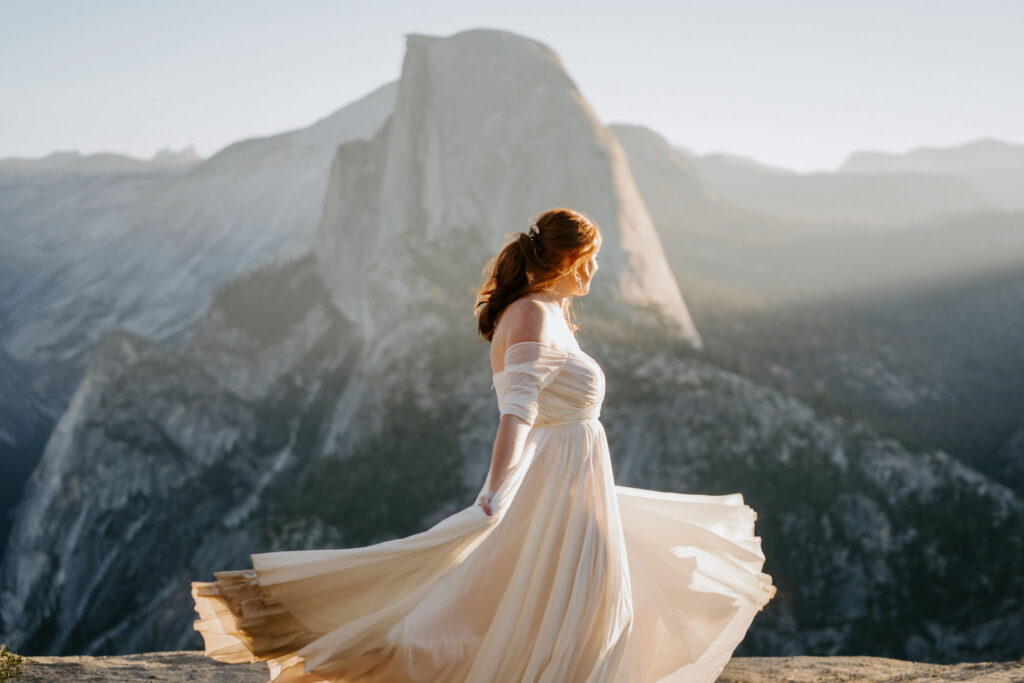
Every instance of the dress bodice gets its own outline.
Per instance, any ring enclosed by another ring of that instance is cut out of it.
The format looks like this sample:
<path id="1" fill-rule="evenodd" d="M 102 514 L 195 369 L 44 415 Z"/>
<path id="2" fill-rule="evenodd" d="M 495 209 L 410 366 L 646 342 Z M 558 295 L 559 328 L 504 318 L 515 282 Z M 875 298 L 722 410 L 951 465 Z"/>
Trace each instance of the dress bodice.
<path id="1" fill-rule="evenodd" d="M 493 375 L 493 386 L 496 390 L 500 414 L 516 414 L 532 426 L 551 426 L 575 423 L 598 418 L 605 391 L 605 376 L 599 364 L 592 358 L 581 351 L 566 351 L 538 342 L 526 341 L 513 344 L 506 349 L 503 369 Z"/>

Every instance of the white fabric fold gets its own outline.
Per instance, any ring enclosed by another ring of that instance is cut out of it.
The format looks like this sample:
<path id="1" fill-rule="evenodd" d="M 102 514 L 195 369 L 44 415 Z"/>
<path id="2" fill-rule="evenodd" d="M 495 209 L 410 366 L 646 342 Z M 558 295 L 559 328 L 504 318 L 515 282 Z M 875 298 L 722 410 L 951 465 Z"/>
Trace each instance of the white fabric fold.
<path id="1" fill-rule="evenodd" d="M 505 352 L 503 369 L 494 375 L 496 380 L 500 377 L 503 389 L 498 395 L 499 415 L 512 414 L 518 416 L 531 426 L 535 423 L 539 410 L 539 397 L 544 388 L 552 381 L 570 354 L 537 342 L 520 342 L 509 346 Z"/>

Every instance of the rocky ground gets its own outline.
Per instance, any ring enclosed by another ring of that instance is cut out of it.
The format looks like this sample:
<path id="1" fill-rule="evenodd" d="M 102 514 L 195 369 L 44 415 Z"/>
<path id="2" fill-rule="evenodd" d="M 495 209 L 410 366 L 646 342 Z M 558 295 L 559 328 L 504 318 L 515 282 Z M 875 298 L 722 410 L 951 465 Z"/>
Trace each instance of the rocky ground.
<path id="1" fill-rule="evenodd" d="M 1024 682 L 1024 661 L 965 663 L 941 665 L 877 657 L 856 656 L 842 657 L 802 657 L 756 657 L 734 658 L 728 665 L 717 683 L 769 683 L 782 682 L 833 683 L 849 681 L 878 681 L 908 683 L 932 681 L 953 681 Z"/>
<path id="2" fill-rule="evenodd" d="M 887 681 L 905 683 L 932 681 L 973 681 L 1024 682 L 1024 661 L 971 663 L 940 665 L 873 657 L 801 657 L 755 658 L 733 658 L 719 679 L 719 683 L 751 683 L 798 682 L 829 683 L 849 681 Z M 267 667 L 263 664 L 224 664 L 204 658 L 200 652 L 183 651 L 104 657 L 24 657 L 19 683 L 39 683 L 130 681 L 206 681 L 221 683 L 255 683 L 267 680 Z"/>

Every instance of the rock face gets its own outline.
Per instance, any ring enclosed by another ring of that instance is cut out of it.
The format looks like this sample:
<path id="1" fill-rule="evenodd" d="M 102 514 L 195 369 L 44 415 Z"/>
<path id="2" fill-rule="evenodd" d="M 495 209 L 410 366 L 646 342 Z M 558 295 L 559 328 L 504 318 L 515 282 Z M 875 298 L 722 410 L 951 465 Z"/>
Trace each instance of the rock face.
<path id="1" fill-rule="evenodd" d="M 222 290 L 191 343 L 180 355 L 124 330 L 109 332 L 91 355 L 89 369 L 49 441 L 41 461 L 29 481 L 8 546 L 0 596 L 3 639 L 33 651 L 82 652 L 145 649 L 145 642 L 192 640 L 184 628 L 189 610 L 188 581 L 214 564 L 243 562 L 252 541 L 250 519 L 256 506 L 289 486 L 278 479 L 302 464 L 310 428 L 299 416 L 318 396 L 316 384 L 331 392 L 342 390 L 330 371 L 345 371 L 358 348 L 345 343 L 347 325 L 331 305 L 307 258 L 275 271 L 273 278 L 243 277 Z M 243 290 L 250 306 L 231 306 Z"/>
<path id="2" fill-rule="evenodd" d="M 187 585 L 217 570 L 247 568 L 249 552 L 361 545 L 417 532 L 468 504 L 486 472 L 498 419 L 485 344 L 478 344 L 471 310 L 482 263 L 530 211 L 588 201 L 605 230 L 607 252 L 590 301 L 583 302 L 581 345 L 606 368 L 608 392 L 601 417 L 609 433 L 617 482 L 646 488 L 704 493 L 742 492 L 759 513 L 759 530 L 779 594 L 757 621 L 743 648 L 752 653 L 829 653 L 867 651 L 939 661 L 1020 655 L 1024 510 L 1014 494 L 939 452 L 912 452 L 855 422 L 820 415 L 806 405 L 694 357 L 678 290 L 650 291 L 664 277 L 665 261 L 645 232 L 651 221 L 618 154 L 544 46 L 507 33 L 470 31 L 445 40 L 412 35 L 393 116 L 374 139 L 345 144 L 334 163 L 323 220 L 313 252 L 238 276 L 222 288 L 180 349 L 121 330 L 105 335 L 26 488 L 0 573 L 0 640 L 27 654 L 132 652 L 200 647 Z M 578 126 L 553 132 L 539 148 L 529 114 L 506 116 L 499 96 L 523 81 L 540 85 L 529 92 Z M 467 123 L 457 118 L 475 99 L 446 110 L 457 77 L 485 103 Z M 487 149 L 502 150 L 507 183 L 495 181 Z M 478 146 L 454 129 L 477 121 L 476 136 L 494 143 Z M 537 155 L 557 171 L 532 168 Z M 612 196 L 585 194 L 592 183 Z"/>
<path id="3" fill-rule="evenodd" d="M 656 232 L 617 140 L 596 118 L 565 71 L 557 55 L 542 44 L 517 35 L 491 30 L 472 30 L 445 39 L 410 34 L 392 119 L 371 142 L 342 146 L 336 159 L 316 252 L 321 271 L 338 307 L 367 330 L 367 335 L 386 345 L 391 332 L 407 334 L 402 321 L 423 308 L 438 285 L 461 296 L 479 279 L 481 264 L 501 247 L 504 235 L 527 230 L 531 217 L 559 204 L 585 212 L 603 227 L 602 272 L 585 307 L 619 320 L 636 317 L 645 307 L 658 314 L 671 336 L 698 347 L 701 341 L 669 269 Z M 423 266 L 428 263 L 456 264 L 447 279 Z"/>
<path id="4" fill-rule="evenodd" d="M 0 382 L 7 386 L 25 385 L 25 390 L 6 392 L 0 402 L 0 440 L 0 470 L 5 474 L 0 497 L 0 542 L 6 538 L 9 510 L 19 501 L 24 482 L 41 455 L 45 439 L 83 377 L 88 355 L 104 333 L 116 327 L 162 342 L 179 345 L 206 310 L 217 287 L 276 256 L 308 251 L 320 219 L 330 163 L 338 144 L 373 136 L 391 112 L 396 87 L 392 82 L 306 128 L 234 144 L 206 160 L 199 160 L 189 148 L 176 154 L 164 150 L 148 162 L 114 154 L 55 153 L 41 159 L 0 159 Z"/>
<path id="5" fill-rule="evenodd" d="M 41 453 L 54 423 L 59 415 L 53 415 L 50 407 L 33 385 L 31 375 L 22 364 L 16 363 L 0 346 L 0 472 L 4 473 L 0 481 L 0 556 L 1 560 L 11 522 L 13 509 L 21 497 L 23 486 L 36 462 L 36 458 L 28 458 L 26 454 Z"/>

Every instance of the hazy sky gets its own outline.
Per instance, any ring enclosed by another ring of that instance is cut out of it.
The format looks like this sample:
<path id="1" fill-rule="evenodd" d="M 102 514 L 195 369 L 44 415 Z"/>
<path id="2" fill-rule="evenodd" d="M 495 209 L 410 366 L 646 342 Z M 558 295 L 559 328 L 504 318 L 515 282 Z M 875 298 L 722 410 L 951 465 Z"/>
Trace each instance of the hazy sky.
<path id="1" fill-rule="evenodd" d="M 834 169 L 853 149 L 900 151 L 924 145 L 945 147 L 986 136 L 1024 143 L 1024 1 L 763 1 L 757 2 L 656 0 L 561 2 L 526 0 L 495 2 L 252 0 L 153 1 L 127 0 L 0 0 L 0 156 L 41 156 L 56 150 L 117 151 L 148 158 L 159 148 L 192 145 L 205 157 L 236 140 L 303 127 L 399 76 L 406 32 L 444 36 L 477 27 L 506 29 L 544 42 L 556 51 L 582 93 L 605 123 L 626 122 L 650 126 L 673 142 L 698 152 L 725 151 L 800 170 Z"/>

